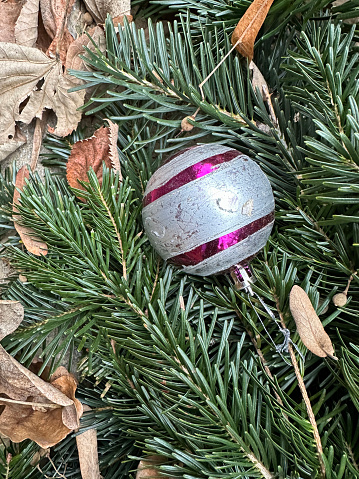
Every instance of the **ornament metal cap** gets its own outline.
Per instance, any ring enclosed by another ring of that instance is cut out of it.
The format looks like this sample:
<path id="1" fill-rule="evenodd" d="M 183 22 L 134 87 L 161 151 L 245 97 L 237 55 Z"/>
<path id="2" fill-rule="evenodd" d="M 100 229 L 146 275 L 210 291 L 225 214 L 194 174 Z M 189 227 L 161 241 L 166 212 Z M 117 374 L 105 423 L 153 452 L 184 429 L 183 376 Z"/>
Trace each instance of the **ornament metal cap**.
<path id="1" fill-rule="evenodd" d="M 251 268 L 247 262 L 242 264 L 236 264 L 230 269 L 230 273 L 235 282 L 235 287 L 239 290 L 243 290 L 253 296 L 253 291 L 251 286 L 255 281 L 255 277 Z"/>

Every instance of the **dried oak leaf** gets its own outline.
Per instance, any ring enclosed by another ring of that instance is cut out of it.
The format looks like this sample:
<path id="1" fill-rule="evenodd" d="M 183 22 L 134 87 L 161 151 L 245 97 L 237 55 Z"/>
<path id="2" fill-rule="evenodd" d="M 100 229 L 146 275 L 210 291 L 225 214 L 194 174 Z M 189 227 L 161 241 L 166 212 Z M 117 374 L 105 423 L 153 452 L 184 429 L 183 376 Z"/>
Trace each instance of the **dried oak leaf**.
<path id="1" fill-rule="evenodd" d="M 131 4 L 130 0 L 84 0 L 87 9 L 91 14 L 97 23 L 105 23 L 108 14 L 112 17 L 115 23 L 123 23 L 124 16 L 130 16 Z"/>
<path id="2" fill-rule="evenodd" d="M 46 243 L 42 241 L 39 237 L 37 237 L 32 229 L 28 227 L 22 225 L 17 221 L 16 216 L 18 212 L 17 206 L 20 202 L 21 194 L 19 190 L 23 191 L 22 190 L 26 182 L 29 178 L 30 174 L 28 168 L 25 164 L 17 173 L 15 183 L 15 187 L 13 201 L 13 212 L 15 213 L 14 224 L 15 228 L 19 235 L 23 243 L 27 250 L 37 256 L 46 255 L 48 251 Z"/>
<path id="3" fill-rule="evenodd" d="M 40 118 L 44 109 L 52 109 L 57 115 L 57 126 L 54 133 L 60 136 L 66 136 L 74 130 L 81 118 L 81 112 L 76 110 L 83 105 L 85 90 L 69 93 L 68 89 L 78 85 L 68 74 L 63 74 L 62 62 L 50 59 L 38 49 L 9 43 L 0 43 L 0 103 L 2 107 L 2 114 L 0 118 L 0 144 L 5 143 L 10 136 L 15 136 L 15 121 L 21 121 L 27 124 L 35 117 Z M 20 113 L 19 106 L 29 96 L 29 100 Z"/>
<path id="4" fill-rule="evenodd" d="M 15 42 L 15 24 L 20 14 L 20 12 L 24 3 L 23 1 L 11 0 L 0 2 L 0 42 Z"/>
<path id="5" fill-rule="evenodd" d="M 119 163 L 117 149 L 116 145 L 116 152 L 113 145 L 113 138 L 117 136 L 118 126 L 109 121 L 110 127 L 102 127 L 95 131 L 94 135 L 88 139 L 77 141 L 73 146 L 67 165 L 67 179 L 70 186 L 85 191 L 85 188 L 77 180 L 88 182 L 88 178 L 87 173 L 91 167 L 95 172 L 101 184 L 102 183 L 103 161 L 108 168 L 114 167 L 118 167 Z M 82 201 L 83 199 L 79 197 Z"/>
<path id="6" fill-rule="evenodd" d="M 253 59 L 254 49 L 254 43 L 258 33 L 262 25 L 273 2 L 273 0 L 254 0 L 238 23 L 232 35 L 231 42 L 242 55 L 251 61 Z"/>
<path id="7" fill-rule="evenodd" d="M 78 420 L 82 413 L 82 406 L 75 398 L 76 382 L 71 374 L 63 367 L 57 369 L 50 379 L 51 383 L 45 381 L 18 362 L 0 346 L 0 404 L 5 404 L 0 416 L 0 434 L 4 434 L 14 442 L 20 442 L 27 438 L 36 442 L 43 448 L 50 447 L 62 440 L 70 431 L 78 426 Z M 17 302 L 3 302 L 1 304 L 1 338 L 14 331 L 23 320 L 23 311 Z M 66 422 L 74 409 L 77 415 L 76 421 Z"/>
<path id="8" fill-rule="evenodd" d="M 308 296 L 304 290 L 295 284 L 290 293 L 290 309 L 297 326 L 298 333 L 304 345 L 314 354 L 320 357 L 326 357 L 328 356 L 334 359 L 338 359 L 334 355 L 334 349 L 332 343 L 312 305 Z"/>
<path id="9" fill-rule="evenodd" d="M 17 44 L 30 47 L 34 47 L 36 44 L 38 34 L 39 4 L 40 0 L 27 0 L 23 6 L 20 13 L 15 26 L 15 39 Z"/>

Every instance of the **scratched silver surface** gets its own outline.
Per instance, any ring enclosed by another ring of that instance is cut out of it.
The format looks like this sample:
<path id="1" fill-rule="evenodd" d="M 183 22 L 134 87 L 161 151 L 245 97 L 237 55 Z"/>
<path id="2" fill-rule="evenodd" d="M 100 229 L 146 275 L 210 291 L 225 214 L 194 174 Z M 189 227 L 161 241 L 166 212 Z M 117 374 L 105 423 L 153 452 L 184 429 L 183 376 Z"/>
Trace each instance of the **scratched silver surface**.
<path id="1" fill-rule="evenodd" d="M 155 200 L 143 209 L 143 220 L 146 232 L 152 245 L 163 259 L 167 259 L 188 251 L 207 242 L 236 230 L 272 212 L 274 208 L 274 199 L 269 181 L 258 165 L 251 159 L 243 155 L 235 158 L 229 162 L 221 164 L 216 170 L 181 187 Z M 228 268 L 260 250 L 268 239 L 272 224 L 238 244 L 204 261 L 199 265 L 184 268 L 193 274 L 209 275 Z M 192 157 L 197 148 L 184 153 L 157 170 L 149 182 L 149 189 L 162 185 L 185 168 L 213 155 L 229 150 L 221 145 L 211 145 L 211 151 L 207 156 L 201 146 L 201 159 L 197 153 Z M 176 162 L 175 168 L 171 168 L 172 162 Z"/>

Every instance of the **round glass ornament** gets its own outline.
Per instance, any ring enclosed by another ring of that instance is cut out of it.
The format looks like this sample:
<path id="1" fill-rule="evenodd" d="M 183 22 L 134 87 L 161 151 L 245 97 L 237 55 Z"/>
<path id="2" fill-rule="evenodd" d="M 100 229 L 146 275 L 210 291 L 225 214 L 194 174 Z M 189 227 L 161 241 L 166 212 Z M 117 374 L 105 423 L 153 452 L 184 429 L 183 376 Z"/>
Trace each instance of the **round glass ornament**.
<path id="1" fill-rule="evenodd" d="M 243 285 L 251 280 L 251 272 L 247 265 L 250 259 L 264 247 L 270 235 L 274 221 L 274 197 L 269 181 L 258 165 L 246 155 L 232 148 L 218 144 L 208 144 L 193 147 L 183 150 L 172 156 L 153 175 L 147 184 L 143 201 L 143 221 L 145 230 L 153 247 L 163 259 L 182 267 L 186 273 L 204 276 L 231 271 Z"/>

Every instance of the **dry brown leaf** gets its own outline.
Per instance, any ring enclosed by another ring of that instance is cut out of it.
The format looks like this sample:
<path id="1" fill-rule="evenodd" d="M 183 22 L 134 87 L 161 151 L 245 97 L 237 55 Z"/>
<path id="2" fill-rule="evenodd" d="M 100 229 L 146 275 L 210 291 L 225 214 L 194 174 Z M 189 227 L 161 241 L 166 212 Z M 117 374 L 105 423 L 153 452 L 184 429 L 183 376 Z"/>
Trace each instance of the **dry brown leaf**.
<path id="1" fill-rule="evenodd" d="M 99 466 L 98 455 L 97 434 L 96 429 L 89 429 L 83 433 L 76 436 L 76 440 L 77 446 L 80 465 L 80 468 L 82 479 L 101 479 L 102 475 L 101 477 Z M 89 411 L 92 409 L 84 404 L 84 411 Z"/>
<path id="2" fill-rule="evenodd" d="M 79 418 L 82 413 L 82 406 L 75 403 L 76 382 L 71 374 L 64 368 L 59 368 L 50 379 L 55 378 L 51 383 L 45 381 L 18 362 L 0 346 L 0 404 L 5 404 L 0 416 L 0 433 L 6 435 L 14 442 L 20 442 L 27 438 L 33 440 L 43 447 L 50 447 L 63 439 L 73 429 L 65 426 L 63 419 L 64 411 L 76 408 L 78 416 L 76 422 L 77 428 Z M 10 302 L 6 305 L 3 301 L 3 308 L 9 308 L 6 314 L 5 322 L 1 330 L 3 334 L 13 332 L 22 319 L 22 312 L 15 311 L 15 306 Z M 14 324 L 9 324 L 9 318 L 13 312 Z M 4 314 L 0 318 L 4 322 Z"/>
<path id="3" fill-rule="evenodd" d="M 123 23 L 123 16 L 130 16 L 131 4 L 130 0 L 84 0 L 87 9 L 91 14 L 97 23 L 105 23 L 106 18 L 108 13 L 117 23 L 121 23 L 120 19 L 122 18 Z"/>
<path id="4" fill-rule="evenodd" d="M 165 477 L 159 474 L 158 470 L 154 467 L 160 465 L 167 461 L 165 457 L 158 455 L 151 455 L 153 456 L 148 456 L 145 460 L 141 460 L 138 466 L 136 475 L 136 479 L 148 478 L 157 479 L 162 479 Z"/>
<path id="5" fill-rule="evenodd" d="M 81 402 L 75 398 L 75 392 L 77 387 L 77 383 L 73 375 L 68 372 L 64 367 L 60 366 L 53 374 L 50 379 L 51 384 L 54 386 L 70 399 L 71 397 L 73 404 L 64 407 L 62 411 L 62 418 L 63 424 L 72 430 L 79 428 L 79 419 L 83 413 L 83 407 Z"/>
<path id="6" fill-rule="evenodd" d="M 300 287 L 296 285 L 292 289 L 290 295 L 290 309 L 297 326 L 298 333 L 304 345 L 314 354 L 320 357 L 326 357 L 328 356 L 334 359 L 338 359 L 334 355 L 334 349 L 332 343 L 312 305 L 308 296 L 304 290 Z"/>
<path id="7" fill-rule="evenodd" d="M 0 162 L 3 160 L 21 146 L 27 142 L 26 138 L 21 132 L 17 125 L 16 127 L 15 125 L 15 132 L 14 136 L 10 135 L 9 134 L 10 138 L 7 139 L 5 143 L 1 144 L 0 145 Z"/>
<path id="8" fill-rule="evenodd" d="M 103 161 L 108 168 L 112 166 L 110 157 L 111 127 L 102 127 L 97 130 L 91 138 L 79 141 L 74 144 L 67 164 L 67 179 L 70 186 L 85 191 L 85 188 L 77 180 L 88 182 L 88 178 L 87 174 L 91 166 L 102 184 L 103 165 Z"/>
<path id="9" fill-rule="evenodd" d="M 55 58 L 59 55 L 62 63 L 65 64 L 66 56 L 68 48 L 74 40 L 67 27 L 67 19 L 73 7 L 75 0 L 40 0 L 40 8 L 44 26 L 48 34 L 52 38 L 52 42 L 48 49 L 47 53 L 50 57 Z"/>
<path id="10" fill-rule="evenodd" d="M 52 109 L 57 115 L 57 126 L 54 133 L 60 136 L 66 136 L 75 129 L 81 117 L 81 112 L 76 110 L 83 105 L 85 91 L 68 93 L 68 89 L 78 85 L 70 76 L 63 73 L 61 62 L 49 59 L 44 53 L 37 49 L 9 43 L 0 43 L 0 103 L 2 107 L 2 114 L 0 118 L 0 144 L 6 142 L 9 136 L 15 136 L 15 121 L 21 121 L 27 124 L 35 117 L 41 118 L 44 109 Z M 19 106 L 29 96 L 29 100 L 20 114 Z"/>
<path id="11" fill-rule="evenodd" d="M 16 43 L 22 45 L 30 47 L 35 47 L 38 35 L 39 2 L 41 0 L 27 0 L 23 6 L 20 13 L 15 26 L 15 37 Z"/>
<path id="12" fill-rule="evenodd" d="M 2 339 L 16 330 L 22 321 L 24 316 L 24 309 L 21 303 L 17 301 L 5 300 L 0 300 L 0 319 L 1 317 L 0 326 L 0 341 Z"/>
<path id="13" fill-rule="evenodd" d="M 90 70 L 89 66 L 85 62 L 80 56 L 86 56 L 86 52 L 85 47 L 93 52 L 95 50 L 95 46 L 90 39 L 87 34 L 84 34 L 79 37 L 69 46 L 67 54 L 65 66 L 66 66 L 66 70 L 72 69 L 73 70 L 79 70 L 86 71 Z M 100 51 L 104 52 L 106 47 L 105 36 L 102 27 L 97 26 L 88 31 L 88 33 L 91 37 L 98 47 Z"/>
<path id="14" fill-rule="evenodd" d="M 232 35 L 231 42 L 242 55 L 251 61 L 253 59 L 254 47 L 254 43 L 258 33 L 262 25 L 273 2 L 273 0 L 253 0 L 252 4 L 248 8 L 243 16 L 238 23 Z"/>
<path id="15" fill-rule="evenodd" d="M 18 172 L 16 176 L 15 187 L 13 201 L 13 212 L 15 213 L 15 217 L 14 226 L 27 250 L 37 256 L 46 255 L 48 251 L 46 243 L 36 236 L 31 228 L 22 225 L 18 223 L 16 213 L 18 213 L 18 210 L 16 206 L 20 203 L 21 194 L 19 190 L 23 191 L 22 190 L 30 174 L 27 166 L 25 164 Z"/>
<path id="16" fill-rule="evenodd" d="M 23 1 L 10 0 L 6 1 L 0 1 L 0 42 L 15 42 L 15 24 L 20 14 L 20 12 L 24 3 Z"/>

